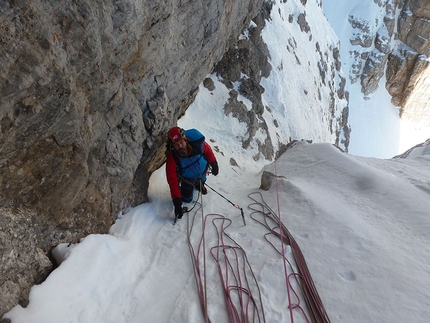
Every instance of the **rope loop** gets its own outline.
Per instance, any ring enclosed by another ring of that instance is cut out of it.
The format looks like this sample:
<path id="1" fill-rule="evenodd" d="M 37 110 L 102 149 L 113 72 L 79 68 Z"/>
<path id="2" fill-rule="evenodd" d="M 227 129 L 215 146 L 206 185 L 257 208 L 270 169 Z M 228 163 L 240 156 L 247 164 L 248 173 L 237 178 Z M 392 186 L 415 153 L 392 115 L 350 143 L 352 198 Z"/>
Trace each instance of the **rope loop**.
<path id="1" fill-rule="evenodd" d="M 308 268 L 304 257 L 297 242 L 287 228 L 281 221 L 280 217 L 268 206 L 260 192 L 254 192 L 247 195 L 253 202 L 248 205 L 248 208 L 252 210 L 250 217 L 256 222 L 266 228 L 268 232 L 264 236 L 265 239 L 281 257 L 284 263 L 285 277 L 288 299 L 288 308 L 290 312 L 291 323 L 295 322 L 293 310 L 298 310 L 301 315 L 305 317 L 306 322 L 319 323 L 330 323 L 330 320 L 321 300 Z M 284 245 L 289 246 L 294 260 L 294 265 L 289 261 L 285 255 Z M 301 299 L 293 287 L 293 282 L 300 288 L 302 297 L 306 305 L 306 311 L 301 304 Z M 281 247 L 270 240 L 271 235 L 277 238 L 281 241 Z M 278 203 L 278 211 L 280 207 Z M 294 302 L 293 297 L 296 299 Z"/>

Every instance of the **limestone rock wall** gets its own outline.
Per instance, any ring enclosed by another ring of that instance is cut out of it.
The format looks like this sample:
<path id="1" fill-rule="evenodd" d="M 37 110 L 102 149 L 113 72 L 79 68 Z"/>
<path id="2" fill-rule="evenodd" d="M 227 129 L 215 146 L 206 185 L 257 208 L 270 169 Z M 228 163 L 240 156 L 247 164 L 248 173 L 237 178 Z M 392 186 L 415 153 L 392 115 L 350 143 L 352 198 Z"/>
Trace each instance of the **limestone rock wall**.
<path id="1" fill-rule="evenodd" d="M 0 315 L 17 302 L 24 303 L 30 286 L 38 281 L 52 265 L 46 255 L 51 248 L 62 241 L 73 242 L 90 233 L 106 232 L 119 212 L 125 208 L 145 201 L 149 175 L 164 162 L 164 134 L 177 120 L 195 96 L 199 85 L 262 7 L 263 0 L 207 0 L 105 0 L 48 1 L 42 0 L 2 0 L 0 6 L 0 204 L 3 208 L 0 215 L 1 276 L 0 281 Z"/>
<path id="2" fill-rule="evenodd" d="M 383 19 L 377 19 L 373 21 L 350 16 L 349 21 L 355 32 L 352 36 L 350 42 L 357 50 L 350 51 L 356 62 L 353 67 L 350 76 L 351 84 L 360 81 L 363 94 L 368 95 L 376 90 L 385 75 L 386 79 L 385 87 L 392 97 L 392 103 L 399 107 L 400 117 L 425 125 L 430 125 L 430 110 L 428 96 L 430 90 L 429 65 L 430 43 L 430 0 L 374 0 L 375 4 L 384 12 Z"/>
<path id="3" fill-rule="evenodd" d="M 380 12 L 373 20 L 361 17 L 349 16 L 348 20 L 354 31 L 351 37 L 350 42 L 354 49 L 350 53 L 355 59 L 355 63 L 351 68 L 350 81 L 353 83 L 360 81 L 361 88 L 364 95 L 368 95 L 376 90 L 385 73 L 386 64 L 393 47 L 393 36 L 395 32 L 396 20 L 395 22 L 396 13 L 402 0 L 390 0 L 386 1 L 378 0 L 373 1 Z"/>
<path id="4" fill-rule="evenodd" d="M 398 21 L 398 25 L 397 36 L 400 43 L 397 49 L 390 55 L 387 66 L 387 81 L 386 88 L 393 97 L 392 102 L 400 107 L 400 114 L 402 118 L 424 125 L 430 125 L 430 104 L 428 99 L 430 91 L 430 71 L 429 66 L 430 44 L 430 1 L 426 0 L 407 0 L 403 6 Z"/>

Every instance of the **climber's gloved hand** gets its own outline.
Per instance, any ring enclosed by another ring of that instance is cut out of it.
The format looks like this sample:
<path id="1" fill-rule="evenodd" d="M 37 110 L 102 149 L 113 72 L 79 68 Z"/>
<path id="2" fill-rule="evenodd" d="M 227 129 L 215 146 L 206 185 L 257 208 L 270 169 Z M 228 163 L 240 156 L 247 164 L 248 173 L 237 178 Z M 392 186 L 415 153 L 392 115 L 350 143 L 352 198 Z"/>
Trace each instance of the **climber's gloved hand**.
<path id="1" fill-rule="evenodd" d="M 219 169 L 217 161 L 214 162 L 210 164 L 211 168 L 211 173 L 215 176 L 217 176 L 219 172 Z"/>
<path id="2" fill-rule="evenodd" d="M 174 209 L 175 217 L 179 219 L 181 219 L 183 215 L 182 202 L 182 198 L 175 198 L 173 199 Z"/>

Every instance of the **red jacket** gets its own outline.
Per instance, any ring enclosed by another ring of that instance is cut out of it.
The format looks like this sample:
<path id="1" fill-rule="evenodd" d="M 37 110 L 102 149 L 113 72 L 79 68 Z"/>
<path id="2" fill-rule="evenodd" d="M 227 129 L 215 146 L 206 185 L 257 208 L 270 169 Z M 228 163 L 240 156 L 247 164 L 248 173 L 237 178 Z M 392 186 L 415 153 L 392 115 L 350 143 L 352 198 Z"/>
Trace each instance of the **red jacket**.
<path id="1" fill-rule="evenodd" d="M 166 176 L 168 184 L 170 188 L 171 196 L 172 199 L 181 197 L 179 186 L 179 178 L 177 172 L 177 167 L 173 151 L 170 151 L 167 156 L 166 165 Z M 217 160 L 210 145 L 205 141 L 202 146 L 202 153 L 205 158 L 209 164 L 213 163 Z"/>

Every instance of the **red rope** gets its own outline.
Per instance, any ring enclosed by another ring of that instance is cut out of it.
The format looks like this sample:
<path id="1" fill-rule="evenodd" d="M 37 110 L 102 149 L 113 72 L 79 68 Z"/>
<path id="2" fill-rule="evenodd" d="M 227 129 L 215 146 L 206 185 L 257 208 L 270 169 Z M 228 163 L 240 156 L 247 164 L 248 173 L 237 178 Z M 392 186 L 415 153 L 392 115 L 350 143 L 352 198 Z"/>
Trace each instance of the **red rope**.
<path id="1" fill-rule="evenodd" d="M 202 224 L 202 231 L 198 243 L 197 251 L 193 248 L 191 237 L 196 216 L 189 216 L 190 225 L 188 225 L 188 240 L 201 306 L 203 313 L 208 321 L 208 308 L 206 288 L 206 265 L 202 271 L 201 264 L 205 257 L 204 253 L 206 235 L 210 234 L 207 230 L 207 221 L 211 217 L 217 242 L 210 249 L 210 253 L 216 265 L 223 290 L 226 310 L 230 323 L 265 322 L 264 313 L 259 286 L 248 260 L 245 252 L 225 231 L 231 224 L 231 220 L 219 214 L 209 214 L 204 217 Z"/>
<path id="2" fill-rule="evenodd" d="M 297 304 L 289 304 L 290 311 L 297 307 L 305 317 L 307 322 L 322 323 L 329 323 L 330 321 L 311 276 L 304 257 L 297 243 L 287 228 L 283 224 L 280 219 L 265 202 L 260 192 L 255 192 L 248 195 L 255 203 L 250 203 L 249 208 L 253 210 L 251 217 L 257 222 L 266 227 L 269 232 L 264 237 L 281 256 L 285 262 L 289 264 L 289 267 L 292 272 L 287 278 L 289 289 L 292 288 L 291 281 L 294 277 L 299 286 L 309 313 L 310 319 L 306 316 L 305 311 L 300 304 L 298 295 L 294 292 L 298 300 Z M 286 258 L 283 247 L 280 252 L 277 247 L 266 237 L 269 235 L 273 235 L 279 238 L 283 243 L 290 246 L 295 263 L 297 267 L 297 273 L 295 273 L 292 264 Z M 259 201 L 252 196 L 259 194 Z M 263 217 L 263 220 L 258 219 L 256 213 Z"/>
<path id="3" fill-rule="evenodd" d="M 224 216 L 216 214 L 203 215 L 203 209 L 200 203 L 200 208 L 194 212 L 192 217 L 189 213 L 187 225 L 188 244 L 201 307 L 206 323 L 210 323 L 208 311 L 207 277 L 206 245 L 208 230 L 207 222 L 210 217 L 215 229 L 213 233 L 216 237 L 216 244 L 208 249 L 215 262 L 223 291 L 227 315 L 230 323 L 265 322 L 264 310 L 259 286 L 245 252 L 226 232 L 232 221 Z M 251 218 L 265 227 L 270 232 L 263 236 L 282 258 L 288 298 L 288 308 L 290 312 L 291 323 L 294 322 L 294 309 L 300 312 L 308 323 L 331 323 L 311 277 L 303 255 L 298 245 L 288 230 L 281 221 L 281 211 L 277 186 L 278 215 L 265 203 L 261 193 L 257 192 L 248 195 L 255 203 L 250 204 L 249 208 L 253 210 Z M 201 231 L 197 241 L 197 251 L 193 246 L 193 241 L 192 237 L 197 213 L 200 209 L 201 213 Z M 285 254 L 285 244 L 290 247 L 297 269 L 297 273 Z M 281 245 L 276 246 L 268 237 L 274 236 L 280 239 Z M 296 292 L 293 286 L 293 281 L 301 288 L 301 295 Z M 254 198 L 252 194 L 259 194 L 260 201 Z M 301 304 L 301 297 L 304 299 L 306 310 Z M 261 215 L 262 219 L 257 218 L 257 214 Z"/>
<path id="4" fill-rule="evenodd" d="M 199 240 L 197 251 L 196 253 L 191 241 L 191 237 L 195 221 L 190 221 L 190 217 L 188 215 L 187 228 L 187 237 L 191 260 L 193 267 L 194 275 L 196 283 L 197 289 L 198 294 L 201 307 L 202 313 L 205 319 L 205 323 L 209 323 L 210 321 L 208 315 L 207 303 L 206 280 L 206 269 L 204 265 L 202 270 L 200 258 L 201 256 L 200 251 L 204 241 L 203 235 Z M 194 215 L 203 208 L 199 205 L 194 214 Z M 205 222 L 202 222 L 203 227 Z M 203 262 L 205 265 L 205 258 Z M 204 253 L 202 257 L 205 257 Z"/>
<path id="5" fill-rule="evenodd" d="M 281 247 L 283 258 L 283 263 L 285 279 L 286 287 L 287 288 L 288 302 L 289 306 L 288 307 L 290 311 L 290 318 L 292 323 L 294 322 L 294 318 L 292 308 L 293 310 L 293 307 L 291 301 L 291 293 L 288 272 L 287 265 L 287 261 L 285 256 L 285 244 L 283 243 L 284 239 L 283 233 L 284 233 L 281 226 L 279 226 L 279 234 L 281 242 Z M 278 212 L 278 223 L 282 223 L 281 218 L 280 205 L 279 198 L 278 183 L 277 176 L 275 176 L 276 188 L 276 193 Z M 276 165 L 276 160 L 274 164 L 275 175 L 277 174 Z"/>
<path id="6" fill-rule="evenodd" d="M 260 322 L 264 316 L 264 312 L 262 307 L 261 296 L 258 284 L 245 252 L 225 231 L 227 227 L 231 225 L 231 220 L 220 215 L 211 221 L 216 228 L 218 237 L 218 245 L 211 248 L 211 253 L 213 258 L 217 264 L 219 271 L 220 278 L 223 283 L 226 302 L 230 318 L 230 322 L 251 322 L 250 317 L 250 313 L 252 310 L 252 322 Z M 233 245 L 225 244 L 225 237 L 227 237 Z M 257 292 L 258 298 L 254 298 L 252 290 Z M 248 274 L 252 277 L 252 282 L 249 281 Z M 222 222 L 220 226 L 216 226 L 218 222 Z M 234 300 L 234 296 L 237 296 L 237 301 Z M 223 262 L 224 266 L 220 266 Z M 235 294 L 231 294 L 234 290 Z"/>

